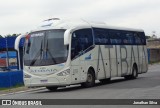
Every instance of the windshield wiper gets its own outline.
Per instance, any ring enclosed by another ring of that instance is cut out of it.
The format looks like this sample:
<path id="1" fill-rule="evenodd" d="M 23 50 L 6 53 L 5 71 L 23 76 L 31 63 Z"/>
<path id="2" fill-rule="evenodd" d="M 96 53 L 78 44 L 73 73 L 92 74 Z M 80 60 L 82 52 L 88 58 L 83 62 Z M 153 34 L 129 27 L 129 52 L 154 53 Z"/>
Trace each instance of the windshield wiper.
<path id="1" fill-rule="evenodd" d="M 31 61 L 30 66 L 33 66 L 37 60 L 38 57 L 41 56 L 42 56 L 43 49 L 42 48 L 42 40 L 41 42 L 41 48 L 40 49 L 33 60 Z M 39 55 L 39 53 L 40 53 L 40 54 Z"/>
<path id="2" fill-rule="evenodd" d="M 48 40 L 47 38 L 47 43 L 46 54 L 48 52 L 51 57 L 52 60 L 55 64 L 56 62 L 56 61 L 52 54 L 51 53 L 48 47 Z"/>

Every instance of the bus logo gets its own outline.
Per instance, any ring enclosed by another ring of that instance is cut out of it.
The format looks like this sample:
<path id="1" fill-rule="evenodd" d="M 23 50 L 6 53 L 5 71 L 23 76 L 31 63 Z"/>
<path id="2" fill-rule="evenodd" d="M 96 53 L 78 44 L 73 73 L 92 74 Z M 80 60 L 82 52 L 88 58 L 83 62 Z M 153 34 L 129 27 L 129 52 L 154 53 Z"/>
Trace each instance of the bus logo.
<path id="1" fill-rule="evenodd" d="M 85 57 L 85 60 L 91 60 L 91 53 L 89 56 Z"/>
<path id="2" fill-rule="evenodd" d="M 2 100 L 2 105 L 11 105 L 11 100 Z"/>

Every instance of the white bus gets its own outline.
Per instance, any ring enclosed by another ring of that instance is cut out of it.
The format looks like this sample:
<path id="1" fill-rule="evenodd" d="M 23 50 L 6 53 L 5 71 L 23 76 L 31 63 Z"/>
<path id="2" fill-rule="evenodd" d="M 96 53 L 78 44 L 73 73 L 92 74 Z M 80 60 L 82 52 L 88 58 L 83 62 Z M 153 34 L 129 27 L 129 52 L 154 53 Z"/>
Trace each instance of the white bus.
<path id="1" fill-rule="evenodd" d="M 135 29 L 121 28 L 109 26 L 103 23 L 96 23 L 83 21 L 63 20 L 56 18 L 46 20 L 36 29 L 30 32 L 26 37 L 24 51 L 24 82 L 26 86 L 31 87 L 45 87 L 50 90 L 55 90 L 59 87 L 72 85 L 75 84 L 81 84 L 82 86 L 89 87 L 94 86 L 96 79 L 104 83 L 108 81 L 113 77 L 123 77 L 127 79 L 133 79 L 137 78 L 139 74 L 147 72 L 148 68 L 148 61 L 147 56 L 146 41 L 144 31 L 139 29 Z"/>

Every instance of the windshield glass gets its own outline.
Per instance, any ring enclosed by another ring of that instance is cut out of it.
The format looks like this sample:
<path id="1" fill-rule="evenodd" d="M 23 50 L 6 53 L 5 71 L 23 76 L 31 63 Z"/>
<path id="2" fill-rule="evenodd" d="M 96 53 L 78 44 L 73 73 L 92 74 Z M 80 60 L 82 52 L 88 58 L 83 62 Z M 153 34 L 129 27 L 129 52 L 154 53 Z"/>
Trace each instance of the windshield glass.
<path id="1" fill-rule="evenodd" d="M 63 29 L 59 30 L 51 30 L 36 32 L 31 33 L 27 36 L 26 37 L 25 44 L 24 61 L 24 65 L 29 66 L 41 66 L 52 65 L 66 62 L 68 54 L 68 46 L 65 46 L 64 43 L 64 34 L 65 30 L 61 30 Z"/>

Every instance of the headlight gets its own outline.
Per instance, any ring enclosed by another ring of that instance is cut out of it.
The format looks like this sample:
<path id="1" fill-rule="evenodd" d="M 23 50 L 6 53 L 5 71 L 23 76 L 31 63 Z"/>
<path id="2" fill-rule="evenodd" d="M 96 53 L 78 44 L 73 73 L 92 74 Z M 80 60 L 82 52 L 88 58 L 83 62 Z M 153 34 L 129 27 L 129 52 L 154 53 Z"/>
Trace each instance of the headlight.
<path id="1" fill-rule="evenodd" d="M 70 74 L 70 69 L 68 69 L 66 70 L 61 72 L 56 75 L 60 76 L 65 76 Z"/>
<path id="2" fill-rule="evenodd" d="M 31 75 L 29 75 L 25 73 L 24 74 L 24 78 L 31 78 Z"/>

